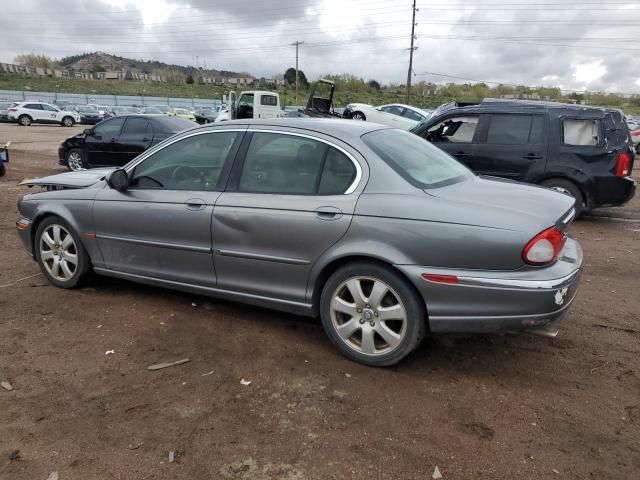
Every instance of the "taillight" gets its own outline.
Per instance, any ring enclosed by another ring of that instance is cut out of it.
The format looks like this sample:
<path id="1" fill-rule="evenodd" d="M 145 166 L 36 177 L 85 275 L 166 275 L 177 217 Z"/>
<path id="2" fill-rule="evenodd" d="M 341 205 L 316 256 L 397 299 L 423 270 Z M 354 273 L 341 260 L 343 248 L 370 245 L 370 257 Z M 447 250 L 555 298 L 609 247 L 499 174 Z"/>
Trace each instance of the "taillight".
<path id="1" fill-rule="evenodd" d="M 624 177 L 629 175 L 630 173 L 632 158 L 631 152 L 621 152 L 618 154 L 617 161 L 616 170 L 615 174 L 619 177 Z"/>
<path id="2" fill-rule="evenodd" d="M 555 227 L 552 227 L 543 231 L 530 240 L 523 249 L 522 256 L 524 262 L 530 265 L 545 265 L 554 262 L 562 250 L 565 242 L 565 235 Z"/>
<path id="3" fill-rule="evenodd" d="M 11 112 L 15 112 L 18 110 L 14 108 L 10 108 L 10 109 L 7 110 Z"/>

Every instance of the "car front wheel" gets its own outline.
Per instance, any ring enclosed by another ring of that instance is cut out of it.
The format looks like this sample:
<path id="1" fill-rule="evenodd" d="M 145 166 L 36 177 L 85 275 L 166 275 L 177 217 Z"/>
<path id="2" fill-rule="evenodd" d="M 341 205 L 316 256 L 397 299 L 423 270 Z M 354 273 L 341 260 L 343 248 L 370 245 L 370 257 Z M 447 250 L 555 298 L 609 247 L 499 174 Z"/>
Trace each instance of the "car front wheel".
<path id="1" fill-rule="evenodd" d="M 67 116 L 62 119 L 62 125 L 66 127 L 71 127 L 73 126 L 75 122 L 73 118 Z"/>
<path id="2" fill-rule="evenodd" d="M 320 310 L 323 326 L 330 339 L 340 352 L 351 359 L 370 366 L 387 366 L 395 364 L 409 354 L 420 344 L 426 330 L 426 316 L 424 307 L 420 298 L 408 281 L 391 269 L 374 263 L 354 263 L 341 268 L 334 273 L 325 284 L 320 298 Z"/>
<path id="3" fill-rule="evenodd" d="M 366 117 L 364 113 L 358 111 L 353 113 L 352 118 L 353 119 L 355 120 L 366 121 Z"/>
<path id="4" fill-rule="evenodd" d="M 78 286 L 85 277 L 90 268 L 90 259 L 77 235 L 65 221 L 58 217 L 51 216 L 43 220 L 37 230 L 34 244 L 36 257 L 42 272 L 53 285 L 63 288 L 73 288 Z"/>
<path id="5" fill-rule="evenodd" d="M 73 149 L 68 152 L 66 156 L 67 164 L 68 169 L 72 171 L 79 171 L 85 169 L 84 156 L 82 150 L 78 149 Z"/>

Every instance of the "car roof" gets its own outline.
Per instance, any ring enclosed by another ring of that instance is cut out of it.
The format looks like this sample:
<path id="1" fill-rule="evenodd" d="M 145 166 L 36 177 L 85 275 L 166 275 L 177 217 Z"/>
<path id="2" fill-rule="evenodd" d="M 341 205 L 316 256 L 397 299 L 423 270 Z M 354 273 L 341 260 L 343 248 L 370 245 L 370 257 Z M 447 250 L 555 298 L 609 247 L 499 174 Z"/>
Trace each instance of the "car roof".
<path id="1" fill-rule="evenodd" d="M 481 102 L 475 103 L 457 103 L 453 104 L 452 108 L 442 110 L 436 113 L 459 111 L 463 112 L 468 111 L 487 111 L 508 110 L 512 111 L 521 110 L 532 112 L 546 112 L 558 110 L 562 110 L 573 113 L 584 113 L 605 112 L 620 111 L 616 109 L 587 105 L 562 103 L 546 101 L 511 99 L 505 99 L 485 98 Z"/>
<path id="2" fill-rule="evenodd" d="M 209 124 L 200 128 L 213 130 L 228 125 L 240 125 L 252 127 L 269 127 L 292 128 L 307 130 L 328 135 L 340 139 L 355 138 L 376 130 L 389 129 L 390 127 L 370 122 L 361 122 L 343 119 L 313 118 L 272 118 L 270 119 L 246 119 L 226 121 L 219 124 Z"/>

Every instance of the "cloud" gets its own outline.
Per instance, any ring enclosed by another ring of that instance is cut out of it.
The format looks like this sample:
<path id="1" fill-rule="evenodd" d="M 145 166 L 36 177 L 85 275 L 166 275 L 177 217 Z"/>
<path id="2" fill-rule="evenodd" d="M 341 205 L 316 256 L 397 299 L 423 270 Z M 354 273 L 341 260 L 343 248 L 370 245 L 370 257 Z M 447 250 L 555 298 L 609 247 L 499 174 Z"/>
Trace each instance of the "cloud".
<path id="1" fill-rule="evenodd" d="M 0 60 L 10 62 L 18 53 L 43 53 L 58 57 L 98 50 L 132 58 L 155 59 L 172 63 L 206 65 L 211 68 L 249 72 L 257 76 L 270 76 L 294 65 L 295 49 L 290 44 L 297 40 L 305 42 L 300 48 L 300 66 L 311 80 L 327 73 L 349 73 L 383 82 L 404 83 L 407 73 L 411 10 L 408 3 L 389 0 L 236 0 L 225 3 L 202 0 L 96 0 L 90 3 L 80 0 L 23 0 L 0 17 L 0 29 L 4 38 L 0 45 Z M 640 13 L 640 8 L 634 5 L 602 4 L 596 9 L 591 2 L 566 4 L 559 0 L 523 7 L 510 0 L 495 0 L 485 3 L 454 0 L 444 3 L 424 2 L 417 16 L 414 79 L 441 82 L 452 81 L 443 76 L 421 75 L 424 71 L 475 79 L 526 85 L 563 85 L 565 89 L 637 92 L 639 74 L 632 63 L 636 50 L 634 16 Z M 25 37 L 23 24 L 16 18 L 25 18 L 38 26 Z"/>

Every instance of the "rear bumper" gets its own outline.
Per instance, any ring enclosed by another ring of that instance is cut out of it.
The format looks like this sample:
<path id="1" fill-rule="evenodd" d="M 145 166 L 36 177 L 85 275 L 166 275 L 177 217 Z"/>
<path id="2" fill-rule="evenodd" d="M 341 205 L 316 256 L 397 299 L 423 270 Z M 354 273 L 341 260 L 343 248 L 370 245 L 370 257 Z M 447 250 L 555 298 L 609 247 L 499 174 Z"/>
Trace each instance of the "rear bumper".
<path id="1" fill-rule="evenodd" d="M 529 270 L 509 272 L 485 271 L 468 271 L 445 269 L 437 269 L 421 266 L 396 266 L 410 278 L 423 297 L 427 308 L 430 330 L 434 333 L 476 333 L 519 330 L 535 330 L 546 329 L 553 333 L 556 324 L 568 310 L 576 294 L 582 271 L 582 250 L 576 241 L 569 237 L 559 260 L 553 266 Z M 457 283 L 440 283 L 422 279 L 422 273 L 457 277 Z"/>
<path id="2" fill-rule="evenodd" d="M 636 188 L 636 183 L 634 179 L 630 177 L 622 177 L 609 176 L 605 177 L 595 177 L 589 197 L 589 208 L 595 208 L 607 206 L 617 206 L 625 204 L 634 197 Z"/>

